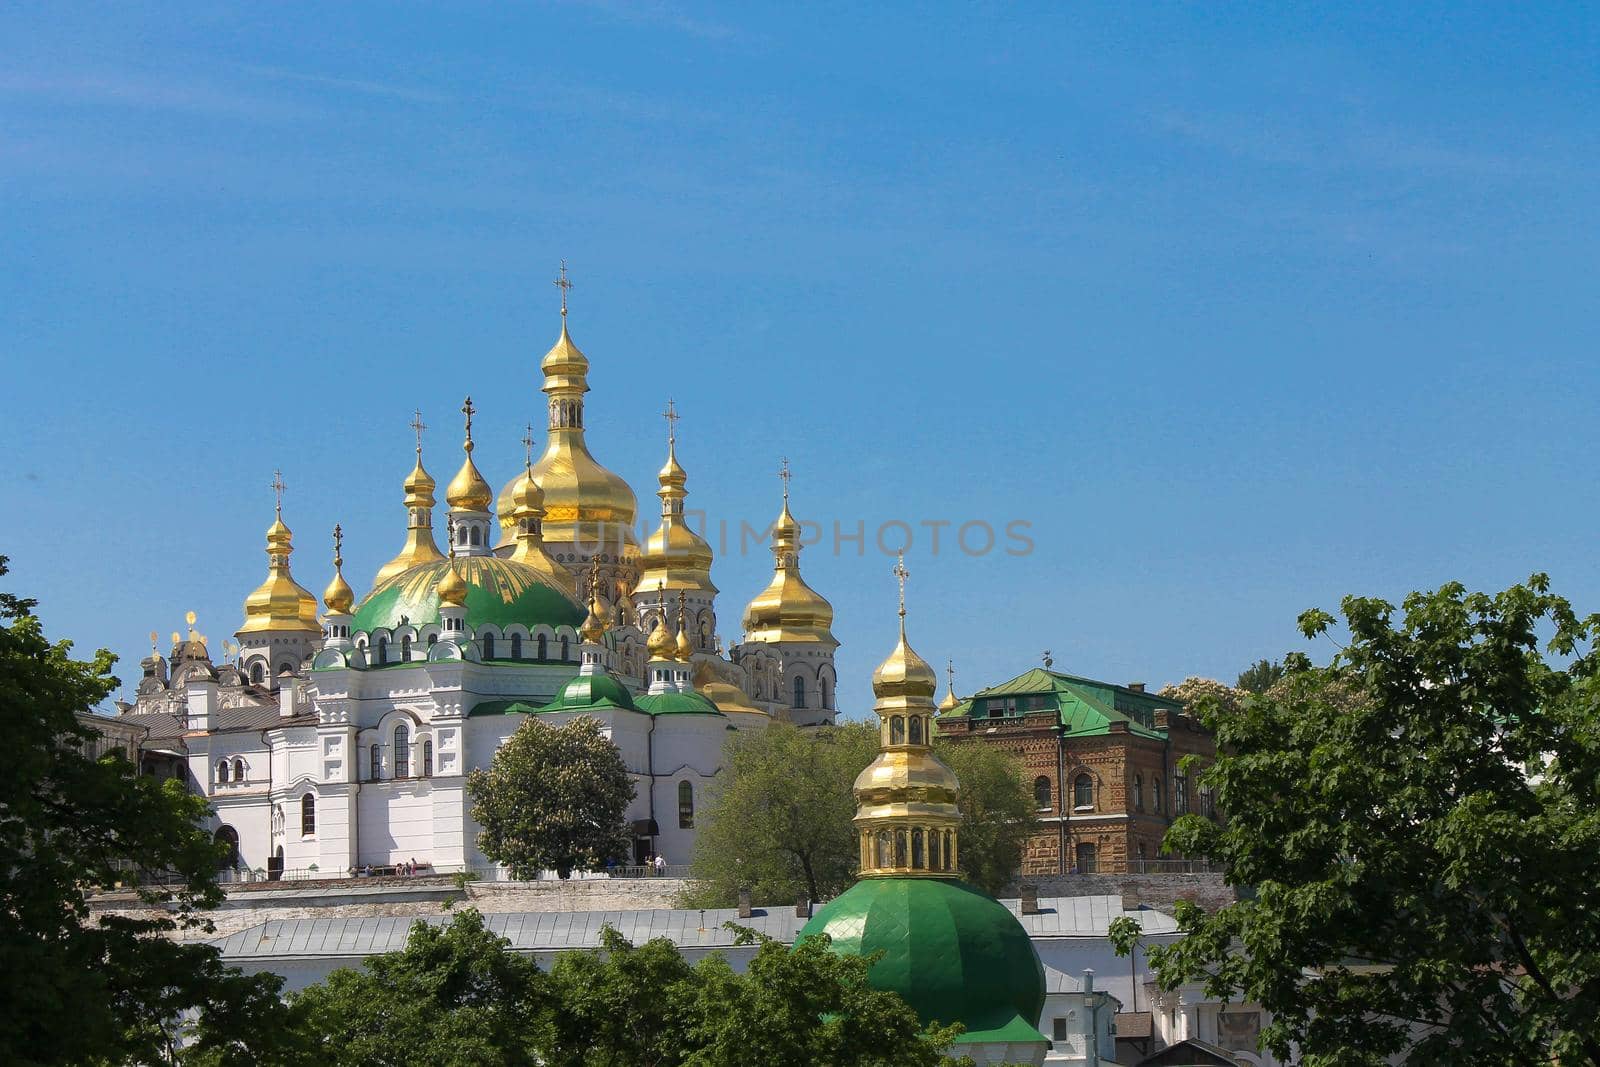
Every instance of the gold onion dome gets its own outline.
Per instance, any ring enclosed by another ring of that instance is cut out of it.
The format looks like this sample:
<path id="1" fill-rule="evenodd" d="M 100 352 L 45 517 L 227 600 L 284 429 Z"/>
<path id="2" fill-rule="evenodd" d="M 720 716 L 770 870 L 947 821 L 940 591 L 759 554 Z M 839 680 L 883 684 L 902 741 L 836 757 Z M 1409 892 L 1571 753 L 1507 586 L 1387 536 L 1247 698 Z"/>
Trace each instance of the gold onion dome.
<path id="1" fill-rule="evenodd" d="M 609 608 L 599 593 L 599 562 L 597 557 L 591 561 L 590 579 L 589 583 L 588 612 L 580 628 L 580 635 L 586 644 L 601 644 L 607 628 L 606 620 L 609 615 Z"/>
<path id="2" fill-rule="evenodd" d="M 342 575 L 342 529 L 337 524 L 334 531 L 335 541 L 335 551 L 334 558 L 335 574 L 323 592 L 323 601 L 330 614 L 347 615 L 352 612 L 354 604 L 354 592 Z"/>
<path id="3" fill-rule="evenodd" d="M 237 634 L 273 631 L 295 631 L 321 634 L 321 627 L 317 620 L 317 598 L 292 579 L 289 558 L 293 550 L 291 530 L 281 521 L 281 501 L 266 535 L 266 551 L 269 563 L 269 573 L 263 583 L 247 596 L 244 603 L 245 619 Z M 282 482 L 275 479 L 274 486 L 281 492 Z"/>
<path id="4" fill-rule="evenodd" d="M 664 603 L 660 603 L 657 621 L 647 639 L 647 649 L 652 660 L 671 660 L 674 656 L 676 644 L 671 628 L 668 623 Z"/>
<path id="5" fill-rule="evenodd" d="M 677 660 L 684 662 L 689 662 L 693 651 L 691 642 L 681 620 L 674 644 L 674 655 Z"/>
<path id="6" fill-rule="evenodd" d="M 743 621 L 746 640 L 762 642 L 814 642 L 836 647 L 838 642 L 831 632 L 833 610 L 830 603 L 807 584 L 801 576 L 798 562 L 800 527 L 789 510 L 787 484 L 788 471 L 786 463 L 781 472 L 785 480 L 784 500 L 781 512 L 772 529 L 772 549 L 775 559 L 774 574 L 767 588 L 747 605 Z"/>
<path id="7" fill-rule="evenodd" d="M 466 417 L 465 439 L 463 444 L 464 456 L 463 464 L 446 489 L 446 502 L 455 510 L 486 513 L 493 499 L 492 490 L 476 467 L 472 457 L 474 446 L 471 431 L 471 422 L 474 409 L 469 396 L 462 409 Z"/>
<path id="8" fill-rule="evenodd" d="M 669 433 L 668 459 L 658 475 L 659 487 L 657 494 L 662 503 L 660 526 L 649 536 L 639 559 L 641 585 L 653 583 L 669 589 L 686 590 L 714 594 L 718 591 L 709 576 L 714 554 L 709 544 L 689 526 L 684 515 L 687 474 L 675 455 L 675 423 L 678 417 L 670 401 L 665 416 L 673 428 Z"/>
<path id="9" fill-rule="evenodd" d="M 544 494 L 546 536 L 551 542 L 567 543 L 581 540 L 632 546 L 635 542 L 632 528 L 638 503 L 626 480 L 602 466 L 589 452 L 584 437 L 582 396 L 589 391 L 586 378 L 589 362 L 568 334 L 564 304 L 559 340 L 540 361 L 549 411 L 548 440 L 545 452 L 534 465 L 533 473 Z M 503 488 L 497 503 L 502 547 L 513 542 L 516 527 L 509 513 L 517 478 Z"/>
<path id="10" fill-rule="evenodd" d="M 459 573 L 453 561 L 445 570 L 435 589 L 440 604 L 444 606 L 457 607 L 465 607 L 468 586 Z"/>
<path id="11" fill-rule="evenodd" d="M 516 544 L 507 559 L 525 565 L 537 572 L 541 580 L 576 597 L 576 582 L 573 574 L 550 555 L 543 542 L 542 525 L 544 512 L 542 491 L 533 477 L 530 464 L 518 479 L 510 497 L 512 509 L 510 513 L 516 529 Z"/>
<path id="12" fill-rule="evenodd" d="M 415 465 L 403 484 L 405 494 L 404 502 L 408 515 L 408 525 L 406 541 L 399 553 L 379 569 L 374 579 L 374 586 L 380 585 L 414 566 L 440 561 L 445 558 L 436 545 L 433 535 L 431 510 L 435 505 L 435 481 L 422 464 L 421 432 L 424 428 L 419 411 L 411 424 L 417 436 Z"/>

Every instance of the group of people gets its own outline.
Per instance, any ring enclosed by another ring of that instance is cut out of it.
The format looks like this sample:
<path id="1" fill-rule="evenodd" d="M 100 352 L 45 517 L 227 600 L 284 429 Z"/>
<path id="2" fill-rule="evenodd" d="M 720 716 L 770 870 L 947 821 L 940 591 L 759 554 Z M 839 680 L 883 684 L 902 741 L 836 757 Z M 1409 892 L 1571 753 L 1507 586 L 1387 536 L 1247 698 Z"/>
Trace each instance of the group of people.
<path id="1" fill-rule="evenodd" d="M 390 868 L 379 867 L 375 870 L 373 866 L 369 864 L 356 868 L 352 868 L 349 873 L 351 877 L 372 877 L 376 875 L 380 876 L 387 874 L 406 877 L 415 876 L 425 865 L 420 864 L 413 858 Z"/>

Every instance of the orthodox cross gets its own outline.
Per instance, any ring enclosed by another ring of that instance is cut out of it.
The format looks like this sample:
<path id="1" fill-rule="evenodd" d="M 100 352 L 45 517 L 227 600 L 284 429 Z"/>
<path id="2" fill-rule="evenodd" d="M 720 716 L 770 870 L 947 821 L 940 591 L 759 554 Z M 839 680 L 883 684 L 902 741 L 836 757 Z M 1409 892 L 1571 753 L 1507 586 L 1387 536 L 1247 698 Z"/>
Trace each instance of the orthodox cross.
<path id="1" fill-rule="evenodd" d="M 425 424 L 422 420 L 420 409 L 415 410 L 413 419 L 409 424 L 415 433 L 416 441 L 416 453 L 420 457 L 422 450 L 422 433 L 427 428 Z"/>
<path id="2" fill-rule="evenodd" d="M 686 590 L 680 589 L 678 595 L 678 629 L 681 633 L 685 627 L 686 605 Z"/>
<path id="3" fill-rule="evenodd" d="M 675 444 L 675 424 L 679 417 L 676 412 L 673 400 L 669 398 L 666 411 L 663 413 L 663 417 L 669 422 L 669 447 Z"/>
<path id="4" fill-rule="evenodd" d="M 269 487 L 275 491 L 276 505 L 275 503 L 276 512 L 281 516 L 282 497 L 286 486 L 282 479 L 280 470 L 275 470 L 273 480 Z"/>
<path id="5" fill-rule="evenodd" d="M 779 476 L 783 483 L 783 497 L 785 505 L 787 505 L 789 494 L 789 485 L 791 474 L 789 463 L 786 457 L 782 457 L 780 463 Z"/>
<path id="6" fill-rule="evenodd" d="M 456 553 L 455 549 L 456 545 L 456 527 L 455 520 L 453 515 L 447 515 L 447 537 L 450 557 L 454 557 Z"/>
<path id="7" fill-rule="evenodd" d="M 465 417 L 465 429 L 466 439 L 464 447 L 468 451 L 472 451 L 472 439 L 471 435 L 472 425 L 472 417 L 476 410 L 469 395 L 465 399 L 464 403 L 460 409 Z"/>
<path id="8" fill-rule="evenodd" d="M 526 462 L 527 467 L 531 469 L 531 457 L 534 440 L 532 433 L 532 426 L 531 422 L 525 425 L 525 433 L 521 441 L 525 446 Z"/>
<path id="9" fill-rule="evenodd" d="M 564 318 L 567 313 L 567 299 L 568 291 L 572 288 L 572 284 L 568 278 L 567 268 L 563 257 L 560 263 L 558 278 L 554 280 L 554 284 L 561 289 L 561 313 Z"/>
<path id="10" fill-rule="evenodd" d="M 899 616 L 903 620 L 906 614 L 905 603 L 905 590 L 906 580 L 909 576 L 909 572 L 904 565 L 904 554 L 903 550 L 898 553 L 897 562 L 892 572 L 897 577 L 899 585 Z"/>
<path id="11" fill-rule="evenodd" d="M 589 577 L 589 592 L 591 601 L 599 596 L 600 582 L 600 561 L 598 554 L 591 558 L 591 563 Z"/>
<path id="12" fill-rule="evenodd" d="M 949 685 L 949 689 L 952 694 L 954 693 L 954 674 L 953 659 L 947 659 L 947 674 Z"/>
<path id="13" fill-rule="evenodd" d="M 336 522 L 333 533 L 334 547 L 334 563 L 337 570 L 342 567 L 342 526 Z"/>

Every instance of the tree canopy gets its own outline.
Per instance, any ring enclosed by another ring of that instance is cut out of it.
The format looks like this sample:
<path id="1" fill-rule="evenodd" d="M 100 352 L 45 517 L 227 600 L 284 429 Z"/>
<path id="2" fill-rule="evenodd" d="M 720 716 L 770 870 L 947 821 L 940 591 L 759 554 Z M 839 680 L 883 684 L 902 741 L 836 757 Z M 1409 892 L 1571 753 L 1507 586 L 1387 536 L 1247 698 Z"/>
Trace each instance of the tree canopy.
<path id="1" fill-rule="evenodd" d="M 0 726 L 8 741 L 6 774 L 0 775 L 0 1004 L 0 1062 L 11 1064 L 190 1062 L 223 1065 L 270 1059 L 287 1062 L 292 1051 L 277 1043 L 284 1008 L 277 995 L 281 982 L 273 976 L 246 977 L 223 966 L 214 948 L 200 944 L 180 944 L 162 935 L 204 923 L 203 910 L 221 899 L 213 877 L 221 852 L 198 823 L 209 810 L 203 798 L 186 793 L 180 782 L 143 777 L 121 756 L 91 759 L 84 748 L 95 735 L 77 720 L 114 690 L 113 657 L 102 649 L 88 662 L 72 659 L 70 642 L 47 641 L 30 599 L 0 592 Z M 142 870 L 165 871 L 169 886 L 136 889 L 152 917 L 89 916 L 88 893 L 118 883 L 137 885 Z"/>
<path id="2" fill-rule="evenodd" d="M 1282 663 L 1266 659 L 1261 659 L 1240 673 L 1235 684 L 1235 689 L 1258 694 L 1266 692 L 1277 682 L 1284 677 L 1286 670 Z"/>
<path id="3" fill-rule="evenodd" d="M 749 888 L 755 901 L 788 904 L 803 895 L 814 901 L 832 898 L 854 882 L 859 856 L 852 783 L 878 752 L 878 731 L 873 725 L 854 723 L 805 731 L 784 723 L 774 723 L 764 730 L 733 734 L 728 743 L 725 766 L 704 813 L 694 855 L 694 885 L 686 894 L 686 903 L 707 907 L 731 905 L 741 887 Z M 991 894 L 1002 890 L 1019 868 L 1023 846 L 1037 824 L 1032 793 L 1015 758 L 990 746 L 936 741 L 934 750 L 960 777 L 962 822 L 959 857 L 963 877 Z"/>
<path id="4" fill-rule="evenodd" d="M 563 880 L 574 870 L 593 870 L 626 855 L 629 839 L 624 819 L 635 790 L 620 753 L 602 731 L 600 722 L 592 716 L 578 716 L 558 728 L 530 716 L 495 754 L 489 767 L 472 770 L 466 786 L 473 803 L 472 816 L 482 828 L 478 843 L 486 856 L 506 865 L 517 879 L 532 879 L 553 868 Z"/>
<path id="5" fill-rule="evenodd" d="M 1222 863 L 1231 883 L 1254 890 L 1212 914 L 1180 903 L 1181 942 L 1148 951 L 1163 985 L 1203 981 L 1210 995 L 1258 1002 L 1274 1015 L 1261 1040 L 1281 1058 L 1294 1046 L 1308 1067 L 1382 1063 L 1397 1053 L 1407 1065 L 1600 1063 L 1600 783 L 1600 616 L 1581 617 L 1537 575 L 1499 594 L 1468 593 L 1459 583 L 1407 597 L 1399 611 L 1382 599 L 1347 597 L 1340 608 L 1349 641 L 1325 668 L 1291 655 L 1284 679 L 1227 714 L 1216 701 L 1202 701 L 1198 712 L 1217 733 L 1219 756 L 1201 780 L 1214 788 L 1226 822 L 1185 816 L 1168 833 L 1169 848 Z M 1331 633 L 1337 620 L 1313 610 L 1300 619 L 1308 638 Z"/>

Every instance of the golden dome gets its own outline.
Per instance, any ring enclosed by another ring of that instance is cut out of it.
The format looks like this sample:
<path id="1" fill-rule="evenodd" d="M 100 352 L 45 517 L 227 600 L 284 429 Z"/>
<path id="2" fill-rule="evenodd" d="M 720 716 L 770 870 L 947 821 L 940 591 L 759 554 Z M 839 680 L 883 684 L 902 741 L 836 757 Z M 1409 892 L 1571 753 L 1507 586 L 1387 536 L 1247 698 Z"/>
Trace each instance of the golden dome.
<path id="1" fill-rule="evenodd" d="M 874 672 L 872 678 L 873 693 L 879 698 L 906 701 L 925 701 L 932 707 L 932 698 L 937 688 L 936 674 L 929 664 L 908 645 L 902 625 L 899 641 L 893 651 Z"/>
<path id="2" fill-rule="evenodd" d="M 669 401 L 667 417 L 674 425 L 674 432 L 669 433 L 669 452 L 667 461 L 659 473 L 660 487 L 657 494 L 662 503 L 661 524 L 648 539 L 640 557 L 640 583 L 682 591 L 694 591 L 714 595 L 718 590 L 709 577 L 713 554 L 710 545 L 687 524 L 684 514 L 687 475 L 675 456 L 675 424 L 677 416 Z"/>
<path id="3" fill-rule="evenodd" d="M 544 582 L 563 590 L 570 595 L 576 596 L 576 582 L 572 573 L 553 558 L 544 545 L 542 532 L 543 510 L 543 495 L 532 475 L 531 467 L 526 467 L 523 475 L 518 478 L 511 496 L 511 514 L 517 533 L 516 545 L 507 558 L 536 570 Z"/>
<path id="4" fill-rule="evenodd" d="M 291 531 L 282 521 L 281 512 L 277 512 L 266 536 L 269 573 L 265 581 L 246 597 L 244 604 L 245 619 L 237 634 L 287 631 L 321 634 L 321 627 L 317 620 L 317 600 L 310 592 L 296 583 L 291 576 L 289 557 L 293 551 Z"/>
<path id="5" fill-rule="evenodd" d="M 647 648 L 651 660 L 669 660 L 674 658 L 676 644 L 672 630 L 669 624 L 664 601 L 658 587 L 658 611 L 656 624 L 647 637 Z"/>
<path id="6" fill-rule="evenodd" d="M 681 623 L 675 639 L 674 653 L 677 660 L 688 663 L 692 657 L 693 649 L 686 630 Z"/>
<path id="7" fill-rule="evenodd" d="M 435 589 L 439 602 L 442 606 L 457 607 L 465 607 L 468 586 L 459 573 L 454 563 L 445 570 Z"/>
<path id="8" fill-rule="evenodd" d="M 336 524 L 334 533 L 335 543 L 335 551 L 334 558 L 335 574 L 323 593 L 323 600 L 330 614 L 347 615 L 351 613 L 354 603 L 353 591 L 342 575 L 342 527 Z"/>
<path id="9" fill-rule="evenodd" d="M 746 641 L 770 643 L 785 642 L 809 642 L 837 646 L 838 642 L 831 633 L 833 610 L 829 602 L 809 587 L 801 576 L 798 563 L 800 527 L 790 512 L 786 486 L 782 510 L 773 527 L 774 575 L 767 588 L 748 604 L 743 621 Z"/>
<path id="10" fill-rule="evenodd" d="M 628 548 L 636 543 L 632 528 L 638 503 L 627 481 L 600 465 L 588 451 L 583 430 L 583 394 L 589 390 L 586 380 L 588 361 L 572 341 L 563 316 L 560 338 L 541 361 L 549 410 L 547 450 L 533 466 L 533 474 L 544 494 L 546 541 L 553 543 L 619 543 Z M 502 548 L 515 538 L 515 522 L 508 517 L 516 478 L 504 487 L 498 501 Z"/>
<path id="11" fill-rule="evenodd" d="M 419 419 L 417 425 L 419 435 L 414 468 L 403 483 L 405 494 L 404 503 L 408 513 L 408 525 L 406 541 L 399 553 L 379 569 L 374 579 L 374 587 L 414 566 L 435 562 L 444 559 L 434 540 L 432 527 L 431 510 L 435 503 L 434 491 L 436 483 L 423 466 Z"/>
<path id="12" fill-rule="evenodd" d="M 724 713 L 734 712 L 766 715 L 769 713 L 752 703 L 743 691 L 733 684 L 721 681 L 708 681 L 697 686 L 697 691 L 712 701 Z"/>
<path id="13" fill-rule="evenodd" d="M 960 703 L 952 688 L 947 692 L 945 697 L 938 706 L 938 710 L 942 713 L 950 711 L 958 707 Z"/>
<path id="14" fill-rule="evenodd" d="M 591 562 L 588 605 L 588 612 L 580 628 L 580 635 L 586 644 L 600 644 L 607 629 L 606 619 L 610 616 L 610 609 L 598 592 L 599 580 L 598 573 L 599 561 L 597 556 Z"/>

